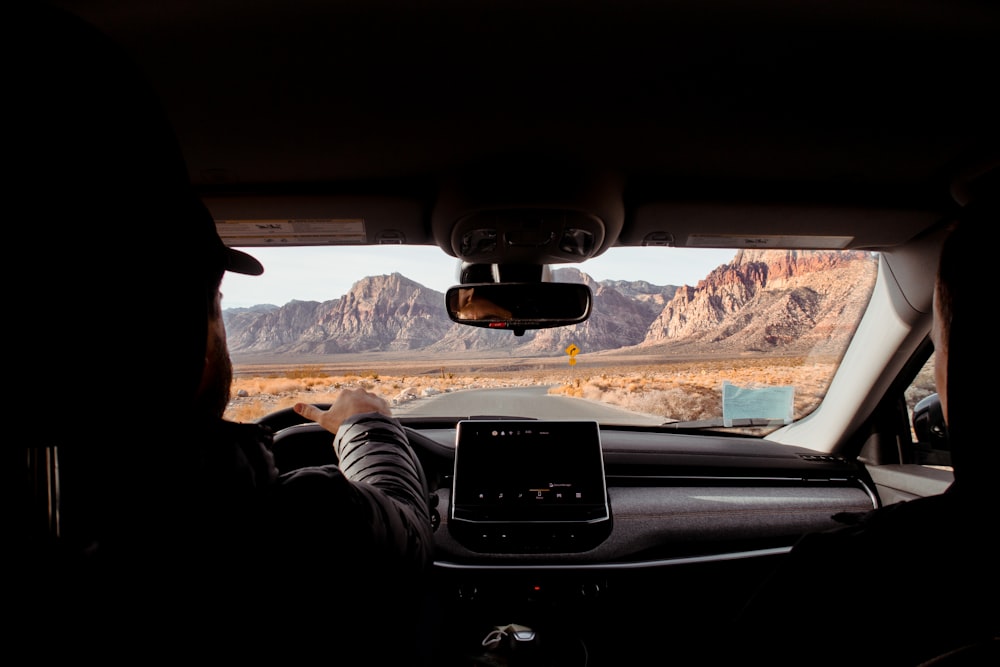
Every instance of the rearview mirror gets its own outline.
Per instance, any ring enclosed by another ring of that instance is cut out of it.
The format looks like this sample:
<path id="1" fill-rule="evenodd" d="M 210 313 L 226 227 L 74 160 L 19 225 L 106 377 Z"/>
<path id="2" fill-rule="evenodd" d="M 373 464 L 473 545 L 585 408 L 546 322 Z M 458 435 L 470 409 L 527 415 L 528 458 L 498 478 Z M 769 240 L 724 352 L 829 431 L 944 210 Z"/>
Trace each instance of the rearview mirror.
<path id="1" fill-rule="evenodd" d="M 458 323 L 470 326 L 513 330 L 516 335 L 522 335 L 526 329 L 539 329 L 571 325 L 585 321 L 590 316 L 593 297 L 589 286 L 580 283 L 521 282 L 517 283 L 474 283 L 451 287 L 446 293 L 446 307 L 450 318 Z"/>

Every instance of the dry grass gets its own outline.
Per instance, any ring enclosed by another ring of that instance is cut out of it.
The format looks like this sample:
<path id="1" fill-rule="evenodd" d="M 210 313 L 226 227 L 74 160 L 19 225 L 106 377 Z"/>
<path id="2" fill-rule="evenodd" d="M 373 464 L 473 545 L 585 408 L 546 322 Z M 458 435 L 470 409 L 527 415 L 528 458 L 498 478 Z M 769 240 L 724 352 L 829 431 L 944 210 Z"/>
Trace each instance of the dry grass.
<path id="1" fill-rule="evenodd" d="M 600 374 L 581 378 L 554 388 L 550 392 L 605 402 L 636 411 L 684 420 L 700 420 L 722 417 L 721 402 L 722 383 L 726 381 L 745 388 L 795 385 L 795 415 L 801 416 L 814 409 L 821 399 L 836 367 L 835 362 L 816 363 L 794 358 L 764 359 L 757 358 L 708 362 L 673 364 L 669 369 L 643 370 Z"/>
<path id="2" fill-rule="evenodd" d="M 721 417 L 721 388 L 724 381 L 744 387 L 795 385 L 795 416 L 805 415 L 818 405 L 836 367 L 835 360 L 819 361 L 790 357 L 715 360 L 710 362 L 641 363 L 608 365 L 592 368 L 555 365 L 522 366 L 520 370 L 474 369 L 401 369 L 394 373 L 392 367 L 354 372 L 332 372 L 320 365 L 268 370 L 237 369 L 232 391 L 233 398 L 225 416 L 235 421 L 247 422 L 298 402 L 331 403 L 342 388 L 361 387 L 380 395 L 394 405 L 447 390 L 494 387 L 551 385 L 550 393 L 599 401 L 639 412 L 684 420 L 697 420 Z M 506 368 L 519 365 L 508 362 Z"/>

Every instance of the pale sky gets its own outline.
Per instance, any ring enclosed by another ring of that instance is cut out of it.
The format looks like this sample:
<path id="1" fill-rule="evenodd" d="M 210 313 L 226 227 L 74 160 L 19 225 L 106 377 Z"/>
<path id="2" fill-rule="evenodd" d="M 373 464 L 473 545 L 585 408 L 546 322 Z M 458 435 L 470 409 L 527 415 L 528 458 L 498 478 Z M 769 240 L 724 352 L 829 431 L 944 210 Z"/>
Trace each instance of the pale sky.
<path id="1" fill-rule="evenodd" d="M 397 272 L 427 287 L 443 292 L 456 283 L 458 261 L 435 246 L 384 246 L 289 247 L 279 248 L 243 248 L 263 263 L 265 274 L 255 277 L 227 273 L 222 282 L 223 308 L 249 307 L 260 304 L 284 305 L 293 300 L 322 302 L 338 298 L 348 292 L 356 281 L 366 276 Z M 613 248 L 600 256 L 578 265 L 556 265 L 552 267 L 575 266 L 598 280 L 643 280 L 660 285 L 694 285 L 716 267 L 730 261 L 737 252 L 731 249 L 686 249 L 652 247 L 648 248 Z"/>

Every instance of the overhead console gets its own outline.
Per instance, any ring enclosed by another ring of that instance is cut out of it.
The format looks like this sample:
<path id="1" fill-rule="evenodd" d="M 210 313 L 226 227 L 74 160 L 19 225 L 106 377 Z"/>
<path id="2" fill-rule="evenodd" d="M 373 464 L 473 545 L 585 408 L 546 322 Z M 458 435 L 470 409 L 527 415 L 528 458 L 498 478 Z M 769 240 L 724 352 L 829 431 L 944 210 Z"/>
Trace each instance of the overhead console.
<path id="1" fill-rule="evenodd" d="M 606 484 L 599 426 L 596 421 L 464 420 L 457 424 L 454 464 L 447 522 L 449 532 L 456 541 L 472 551 L 496 553 L 553 553 L 586 551 L 602 543 L 611 533 L 612 517 Z"/>
<path id="2" fill-rule="evenodd" d="M 433 208 L 431 225 L 435 242 L 446 252 L 466 262 L 487 265 L 542 265 L 581 262 L 601 254 L 616 243 L 624 223 L 623 182 L 617 174 L 590 171 L 577 165 L 534 156 L 506 156 L 482 165 L 470 165 L 460 173 L 445 179 Z"/>

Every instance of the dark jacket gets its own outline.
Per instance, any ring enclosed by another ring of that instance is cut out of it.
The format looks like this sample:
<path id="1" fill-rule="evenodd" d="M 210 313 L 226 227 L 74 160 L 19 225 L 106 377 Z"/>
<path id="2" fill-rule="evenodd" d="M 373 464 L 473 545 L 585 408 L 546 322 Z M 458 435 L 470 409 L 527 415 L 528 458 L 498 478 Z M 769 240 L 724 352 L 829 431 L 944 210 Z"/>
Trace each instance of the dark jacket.
<path id="1" fill-rule="evenodd" d="M 430 520 L 429 492 L 422 468 L 399 423 L 376 413 L 354 416 L 344 422 L 333 442 L 333 449 L 339 463 L 309 466 L 281 473 L 271 490 L 267 505 L 272 525 L 283 551 L 300 560 L 307 550 L 314 558 L 317 550 L 329 550 L 322 558 L 347 566 L 359 562 L 368 566 L 375 560 L 402 573 L 419 573 L 430 565 L 433 555 L 433 539 Z M 345 544 L 354 548 L 345 554 Z"/>
<path id="2" fill-rule="evenodd" d="M 45 579 L 46 586 L 25 589 L 26 610 L 51 614 L 53 637 L 66 633 L 85 638 L 85 647 L 51 643 L 52 652 L 92 653 L 106 659 L 202 655 L 233 660 L 314 656 L 318 646 L 337 653 L 358 646 L 377 663 L 411 655 L 408 665 L 423 662 L 416 647 L 425 610 L 433 548 L 428 491 L 419 462 L 398 421 L 373 413 L 346 420 L 332 444 L 340 463 L 311 466 L 284 473 L 275 468 L 270 432 L 258 425 L 221 422 L 155 429 L 151 442 L 120 446 L 63 448 L 66 498 L 65 532 L 60 544 L 40 546 L 31 558 L 33 573 Z"/>
<path id="3" fill-rule="evenodd" d="M 270 528 L 269 547 L 276 564 L 281 622 L 273 626 L 286 638 L 288 651 L 300 650 L 307 657 L 315 650 L 313 636 L 358 660 L 357 664 L 424 664 L 431 647 L 425 628 L 434 622 L 429 616 L 431 596 L 428 581 L 434 554 L 428 487 L 419 461 L 408 444 L 405 432 L 397 421 L 372 413 L 345 420 L 332 444 L 339 463 L 303 467 L 280 475 L 266 503 Z"/>

